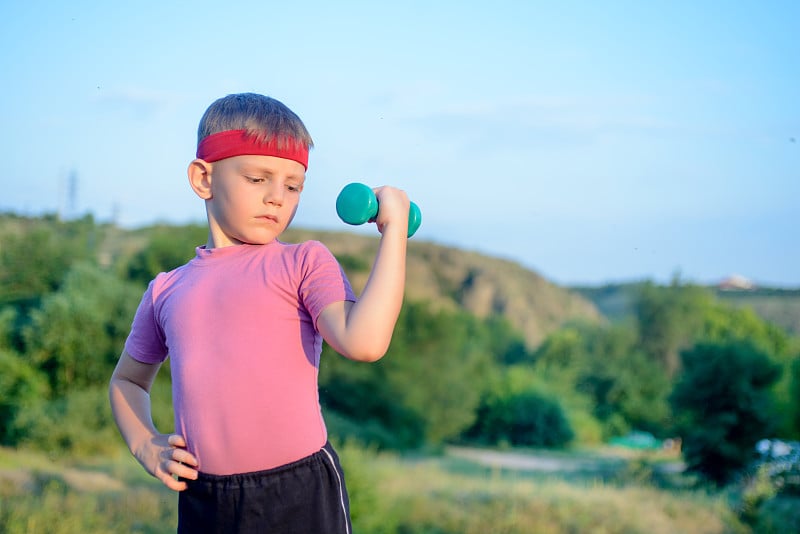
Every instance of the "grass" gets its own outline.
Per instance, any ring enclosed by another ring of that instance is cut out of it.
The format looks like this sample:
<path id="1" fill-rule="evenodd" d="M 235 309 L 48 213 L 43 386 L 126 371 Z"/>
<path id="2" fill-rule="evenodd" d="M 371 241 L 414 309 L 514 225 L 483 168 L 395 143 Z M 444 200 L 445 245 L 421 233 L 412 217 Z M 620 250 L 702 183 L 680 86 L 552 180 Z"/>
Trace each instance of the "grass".
<path id="1" fill-rule="evenodd" d="M 668 491 L 648 484 L 606 482 L 593 471 L 583 478 L 576 476 L 567 481 L 557 473 L 541 473 L 500 468 L 484 467 L 458 457 L 419 459 L 412 462 L 397 457 L 375 456 L 366 460 L 361 454 L 355 474 L 356 486 L 350 488 L 356 504 L 365 492 L 374 491 L 380 498 L 370 497 L 373 513 L 354 516 L 354 523 L 361 527 L 361 532 L 480 533 L 573 533 L 593 532 L 616 533 L 671 533 L 682 532 L 703 533 L 750 532 L 732 513 L 723 497 L 693 490 Z M 351 464 L 346 447 L 342 455 L 345 465 Z M 361 476 L 372 474 L 372 487 Z"/>
<path id="2" fill-rule="evenodd" d="M 653 468 L 660 460 L 642 461 L 640 457 L 623 459 L 595 452 L 556 454 L 550 458 L 600 467 L 564 474 L 484 465 L 471 459 L 453 454 L 403 457 L 345 444 L 338 447 L 347 475 L 355 533 L 375 534 L 572 533 L 747 533 L 755 531 L 740 521 L 731 508 L 726 495 L 671 484 L 654 484 Z M 110 457 L 56 461 L 41 453 L 0 448 L 0 531 L 8 534 L 120 532 L 154 533 L 175 532 L 177 496 L 146 475 L 133 459 L 123 453 Z M 798 502 L 776 501 L 773 522 Z M 775 524 L 773 532 L 781 532 L 781 524 Z"/>
<path id="3" fill-rule="evenodd" d="M 175 531 L 176 500 L 174 495 L 151 479 L 132 458 L 122 455 L 107 458 L 66 460 L 28 451 L 0 448 L 0 532 L 11 534 L 69 534 L 103 532 L 157 533 Z"/>

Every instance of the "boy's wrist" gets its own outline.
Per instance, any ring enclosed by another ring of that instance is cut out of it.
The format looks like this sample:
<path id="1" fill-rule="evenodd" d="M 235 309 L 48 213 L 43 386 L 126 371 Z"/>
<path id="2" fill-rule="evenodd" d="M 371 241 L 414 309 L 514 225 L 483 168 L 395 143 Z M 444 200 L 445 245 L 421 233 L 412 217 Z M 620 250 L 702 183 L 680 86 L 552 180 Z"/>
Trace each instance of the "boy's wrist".
<path id="1" fill-rule="evenodd" d="M 394 237 L 396 234 L 396 238 L 407 239 L 407 234 L 408 232 L 407 227 L 408 223 L 404 220 L 405 221 L 388 221 L 381 226 L 380 231 L 381 235 L 384 236 L 390 235 Z"/>

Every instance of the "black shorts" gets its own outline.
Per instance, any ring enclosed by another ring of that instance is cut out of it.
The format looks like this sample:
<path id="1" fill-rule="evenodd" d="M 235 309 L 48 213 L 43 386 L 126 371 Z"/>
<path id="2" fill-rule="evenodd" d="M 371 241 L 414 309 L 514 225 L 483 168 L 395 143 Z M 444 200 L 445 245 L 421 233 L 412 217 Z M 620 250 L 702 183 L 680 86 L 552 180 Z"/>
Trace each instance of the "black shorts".
<path id="1" fill-rule="evenodd" d="M 217 533 L 292 533 L 307 534 L 312 533 L 351 534 L 351 527 L 348 497 L 338 456 L 327 442 L 322 449 L 310 456 L 278 468 L 250 473 L 221 476 L 201 473 L 197 481 L 187 480 L 188 489 L 179 493 L 178 534 Z"/>

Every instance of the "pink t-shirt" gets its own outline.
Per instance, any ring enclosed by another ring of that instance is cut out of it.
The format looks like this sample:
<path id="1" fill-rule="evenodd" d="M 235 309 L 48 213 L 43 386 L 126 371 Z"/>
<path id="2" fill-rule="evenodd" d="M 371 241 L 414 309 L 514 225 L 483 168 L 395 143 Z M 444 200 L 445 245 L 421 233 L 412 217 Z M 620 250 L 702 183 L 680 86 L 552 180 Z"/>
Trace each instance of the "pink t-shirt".
<path id="1" fill-rule="evenodd" d="M 350 284 L 335 258 L 325 246 L 315 240 L 297 245 L 275 241 L 266 245 L 241 245 L 209 250 L 199 246 L 194 259 L 173 271 L 159 274 L 150 284 L 140 304 L 124 348 L 136 360 L 147 363 L 160 363 L 170 356 L 176 431 L 186 438 L 189 450 L 197 456 L 201 472 L 221 475 L 265 470 L 290 463 L 318 451 L 328 438 L 319 403 L 317 381 L 322 339 L 316 328 L 317 317 L 326 306 L 337 301 L 356 300 Z"/>

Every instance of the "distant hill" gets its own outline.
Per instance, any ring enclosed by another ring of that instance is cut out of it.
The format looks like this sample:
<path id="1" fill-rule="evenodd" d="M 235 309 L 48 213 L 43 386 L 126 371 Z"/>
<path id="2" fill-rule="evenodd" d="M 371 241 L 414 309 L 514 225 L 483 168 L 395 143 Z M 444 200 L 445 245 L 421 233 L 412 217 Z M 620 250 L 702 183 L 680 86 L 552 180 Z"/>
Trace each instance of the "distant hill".
<path id="1" fill-rule="evenodd" d="M 522 333 L 531 349 L 539 345 L 547 335 L 570 321 L 600 322 L 605 320 L 594 304 L 579 294 L 550 282 L 538 274 L 514 262 L 460 249 L 412 239 L 408 247 L 406 296 L 409 300 L 425 300 L 435 307 L 452 310 L 461 309 L 482 318 L 495 314 L 503 316 Z M 339 259 L 358 292 L 366 282 L 378 243 L 378 238 L 355 234 L 291 229 L 282 238 L 291 242 L 313 239 L 321 240 Z"/>
<path id="2" fill-rule="evenodd" d="M 800 289 L 757 288 L 750 290 L 717 290 L 717 297 L 738 306 L 750 308 L 763 319 L 778 325 L 794 335 L 800 335 Z"/>
<path id="3" fill-rule="evenodd" d="M 750 289 L 732 289 L 727 285 L 707 286 L 721 301 L 740 307 L 750 308 L 762 319 L 777 325 L 793 335 L 800 335 L 800 289 L 790 289 L 754 287 Z M 591 287 L 575 287 L 569 288 L 592 302 L 600 312 L 612 322 L 623 320 L 633 315 L 633 303 L 638 289 L 643 282 L 626 283 Z"/>
<path id="4" fill-rule="evenodd" d="M 529 348 L 534 349 L 549 334 L 568 322 L 579 321 L 598 323 L 605 320 L 592 303 L 577 293 L 551 283 L 536 273 L 514 262 L 412 238 L 408 248 L 406 297 L 410 300 L 427 302 L 435 309 L 462 310 L 481 318 L 496 315 L 506 318 L 523 336 Z M 29 217 L 0 213 L 0 236 L 12 236 L 27 232 L 31 235 L 44 233 L 56 226 L 67 232 L 85 232 L 89 243 L 98 243 L 98 263 L 107 267 L 134 256 L 155 238 L 160 244 L 160 255 L 164 254 L 164 246 L 171 247 L 168 255 L 176 266 L 193 256 L 194 247 L 205 241 L 207 231 L 203 225 L 171 225 L 162 223 L 135 229 L 125 229 L 109 224 L 95 224 L 91 215 L 75 221 L 71 229 L 65 230 L 57 216 Z M 350 232 L 335 232 L 293 228 L 282 235 L 281 239 L 290 243 L 313 239 L 321 241 L 337 256 L 357 292 L 361 291 L 367 280 L 379 241 L 379 235 L 367 235 Z M 175 243 L 164 243 L 164 235 L 174 236 Z"/>
<path id="5" fill-rule="evenodd" d="M 462 310 L 482 318 L 495 314 L 504 317 L 521 332 L 530 348 L 538 346 L 547 335 L 567 323 L 577 321 L 596 323 L 620 321 L 632 317 L 634 300 L 639 287 L 644 281 L 586 287 L 561 287 L 517 263 L 465 250 L 412 239 L 408 247 L 407 298 L 418 301 L 428 301 L 435 309 Z M 743 286 L 738 279 L 725 279 L 719 286 L 709 287 L 721 300 L 736 306 L 749 307 L 761 318 L 787 330 L 791 335 L 800 335 L 800 289 L 764 288 L 747 284 Z M 186 257 L 192 257 L 193 243 L 205 240 L 205 228 L 198 225 L 174 226 L 163 224 L 129 230 L 106 224 L 95 224 L 88 215 L 83 222 L 93 226 L 92 239 L 102 242 L 99 253 L 100 264 L 109 266 L 119 257 L 130 256 L 144 247 L 155 232 L 176 232 L 186 244 Z M 346 232 L 334 232 L 294 228 L 286 232 L 281 238 L 291 242 L 314 239 L 324 242 L 339 259 L 358 292 L 366 282 L 378 243 L 378 237 Z M 0 213 L 0 235 L 12 235 L 35 229 L 44 229 L 58 222 L 53 215 L 36 218 Z"/>

